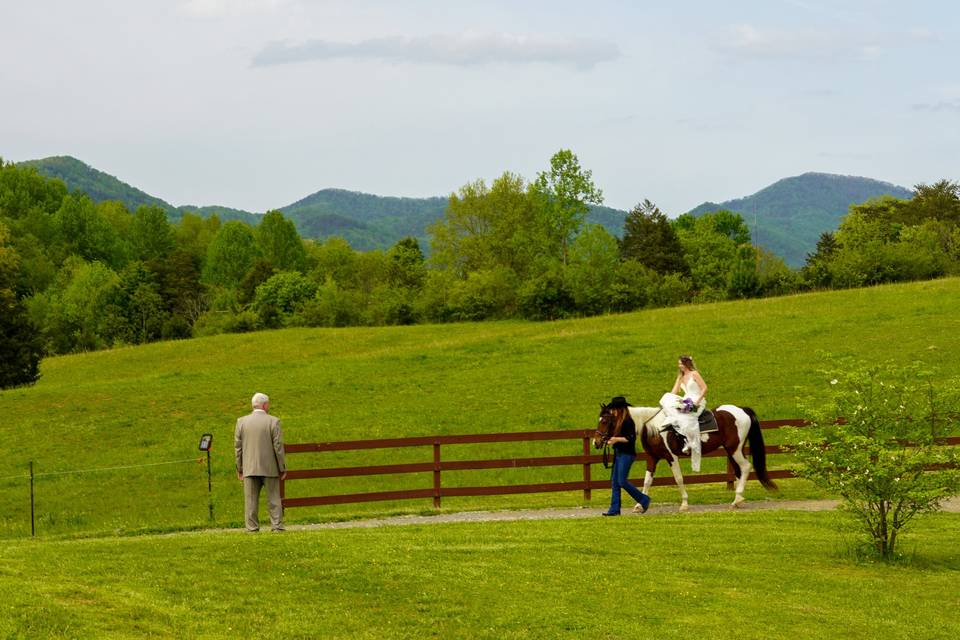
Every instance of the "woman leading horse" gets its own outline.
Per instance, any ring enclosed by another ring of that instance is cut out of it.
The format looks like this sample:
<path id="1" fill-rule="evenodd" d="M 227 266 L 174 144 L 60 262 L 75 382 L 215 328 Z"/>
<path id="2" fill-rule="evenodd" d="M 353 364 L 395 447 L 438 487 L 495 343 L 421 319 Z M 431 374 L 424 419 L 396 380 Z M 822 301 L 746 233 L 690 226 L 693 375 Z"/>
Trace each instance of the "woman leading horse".
<path id="1" fill-rule="evenodd" d="M 660 407 L 633 407 L 616 397 L 609 405 L 602 405 L 594 442 L 595 449 L 605 445 L 619 422 L 622 430 L 627 421 L 633 422 L 638 438 L 647 457 L 646 471 L 642 493 L 648 496 L 653 481 L 655 469 L 660 460 L 667 460 L 681 495 L 680 511 L 688 511 L 688 495 L 684 486 L 679 459 L 689 454 L 682 453 L 683 443 Z M 713 410 L 718 429 L 710 433 L 701 446 L 703 455 L 723 447 L 734 469 L 737 479 L 734 498 L 730 508 L 737 508 L 746 500 L 742 495 L 752 467 L 760 483 L 769 490 L 775 490 L 776 486 L 767 473 L 763 438 L 758 418 L 752 409 L 728 405 L 722 405 Z M 744 456 L 743 447 L 749 441 L 753 464 Z"/>

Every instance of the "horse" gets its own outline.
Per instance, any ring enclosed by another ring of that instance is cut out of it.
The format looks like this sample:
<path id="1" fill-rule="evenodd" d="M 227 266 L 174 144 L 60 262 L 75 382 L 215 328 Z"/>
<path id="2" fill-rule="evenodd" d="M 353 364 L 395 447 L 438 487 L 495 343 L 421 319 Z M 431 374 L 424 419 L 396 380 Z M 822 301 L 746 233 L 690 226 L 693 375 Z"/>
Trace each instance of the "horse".
<path id="1" fill-rule="evenodd" d="M 681 495 L 680 512 L 688 511 L 688 498 L 680 468 L 679 459 L 690 455 L 681 451 L 684 441 L 669 425 L 669 421 L 660 407 L 611 407 L 601 403 L 601 411 L 596 432 L 593 439 L 594 447 L 598 449 L 605 446 L 607 439 L 616 433 L 626 420 L 632 420 L 636 426 L 637 436 L 647 457 L 646 470 L 642 492 L 647 495 L 653 482 L 655 468 L 660 460 L 666 460 L 669 464 Z M 752 466 L 743 453 L 743 445 L 749 441 L 756 477 L 767 490 L 777 490 L 777 485 L 768 477 L 763 437 L 758 419 L 753 409 L 726 404 L 713 410 L 718 429 L 701 436 L 703 455 L 720 448 L 724 449 L 737 477 L 734 501 L 730 504 L 731 509 L 739 508 L 745 501 L 743 493 Z"/>

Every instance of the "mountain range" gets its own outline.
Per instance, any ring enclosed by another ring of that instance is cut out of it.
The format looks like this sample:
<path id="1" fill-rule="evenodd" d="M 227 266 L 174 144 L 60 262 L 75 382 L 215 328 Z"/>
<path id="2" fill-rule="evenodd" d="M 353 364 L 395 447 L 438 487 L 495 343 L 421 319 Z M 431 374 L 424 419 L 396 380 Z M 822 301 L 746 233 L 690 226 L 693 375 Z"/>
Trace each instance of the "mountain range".
<path id="1" fill-rule="evenodd" d="M 810 172 L 798 176 L 782 179 L 750 196 L 718 203 L 705 202 L 689 212 L 694 216 L 721 210 L 727 210 L 740 213 L 751 229 L 754 243 L 765 248 L 782 257 L 791 267 L 803 266 L 807 254 L 813 252 L 822 232 L 836 230 L 851 205 L 886 195 L 902 199 L 912 199 L 912 191 L 893 184 L 862 177 Z"/>
<path id="2" fill-rule="evenodd" d="M 835 230 L 850 206 L 884 194 L 905 199 L 912 197 L 912 192 L 896 185 L 867 178 L 820 173 L 807 173 L 802 175 L 783 179 L 749 196 L 720 203 L 706 202 L 689 212 L 695 216 L 723 209 L 740 212 L 752 230 L 755 243 L 784 258 L 789 265 L 797 267 L 803 264 L 806 254 L 812 252 L 821 233 Z M 380 196 L 337 189 L 324 189 L 278 209 L 296 225 L 302 237 L 318 239 L 341 235 L 357 250 L 385 249 L 407 236 L 417 237 L 424 249 L 429 247 L 427 226 L 443 216 L 448 197 L 412 198 Z M 83 191 L 94 201 L 118 200 L 132 211 L 142 205 L 160 206 L 174 222 L 188 212 L 204 216 L 217 215 L 223 220 L 240 220 L 256 225 L 261 214 L 222 206 L 173 205 L 67 155 L 19 163 L 35 167 L 41 175 L 63 180 L 71 191 Z M 617 237 L 622 235 L 626 211 L 594 205 L 588 215 L 588 222 L 600 224 Z"/>

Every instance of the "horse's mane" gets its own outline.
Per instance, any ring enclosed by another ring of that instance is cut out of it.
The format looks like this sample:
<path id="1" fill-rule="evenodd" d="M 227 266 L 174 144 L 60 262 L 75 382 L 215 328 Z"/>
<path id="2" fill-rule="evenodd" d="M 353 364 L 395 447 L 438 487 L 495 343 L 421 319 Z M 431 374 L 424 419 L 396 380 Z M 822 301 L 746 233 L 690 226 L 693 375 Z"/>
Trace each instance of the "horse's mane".
<path id="1" fill-rule="evenodd" d="M 649 435 L 653 435 L 657 433 L 662 424 L 662 412 L 661 407 L 644 407 L 630 406 L 629 411 L 631 417 L 635 423 L 639 437 L 641 429 Z"/>

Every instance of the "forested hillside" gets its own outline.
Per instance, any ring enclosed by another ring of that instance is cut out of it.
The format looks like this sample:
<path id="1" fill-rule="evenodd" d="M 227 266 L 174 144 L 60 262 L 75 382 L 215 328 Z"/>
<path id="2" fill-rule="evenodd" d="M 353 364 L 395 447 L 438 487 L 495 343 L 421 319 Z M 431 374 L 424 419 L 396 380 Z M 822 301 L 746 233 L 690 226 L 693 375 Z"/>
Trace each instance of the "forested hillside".
<path id="1" fill-rule="evenodd" d="M 752 195 L 718 204 L 710 202 L 702 204 L 689 212 L 695 216 L 721 210 L 728 210 L 741 214 L 751 229 L 753 242 L 781 257 L 792 267 L 799 267 L 813 250 L 821 233 L 834 231 L 851 205 L 882 196 L 890 196 L 901 199 L 911 199 L 912 192 L 896 185 L 867 178 L 820 173 L 807 173 L 802 175 L 783 179 Z"/>
<path id="2" fill-rule="evenodd" d="M 699 302 L 780 295 L 814 288 L 843 288 L 960 274 L 960 185 L 947 180 L 918 186 L 910 201 L 887 197 L 852 205 L 836 231 L 822 233 L 802 270 L 791 270 L 780 258 L 751 243 L 750 230 L 741 215 L 727 210 L 670 220 L 651 202 L 643 201 L 626 216 L 622 240 L 588 219 L 591 208 L 602 204 L 602 193 L 571 151 L 561 149 L 532 181 L 507 171 L 489 184 L 482 179 L 468 182 L 449 198 L 440 218 L 427 227 L 427 244 L 410 235 L 385 250 L 358 251 L 338 236 L 321 241 L 303 240 L 291 218 L 276 210 L 257 217 L 258 225 L 183 212 L 174 222 L 161 205 L 141 205 L 132 211 L 120 201 L 97 202 L 28 166 L 0 163 L 0 388 L 33 381 L 41 355 L 78 352 L 160 340 L 276 327 L 386 325 L 514 318 L 537 320 L 593 315 Z M 353 221 L 321 213 L 349 228 Z M 383 198 L 381 212 L 397 206 Z"/>
<path id="3" fill-rule="evenodd" d="M 442 218 L 449 197 L 412 198 L 386 197 L 338 189 L 323 189 L 294 203 L 276 208 L 295 223 L 300 236 L 313 239 L 324 239 L 335 236 L 344 238 L 354 249 L 363 251 L 388 248 L 405 237 L 416 237 L 424 248 L 429 247 L 427 227 Z M 176 222 L 186 213 L 194 213 L 206 218 L 215 215 L 222 221 L 238 220 L 256 227 L 262 218 L 261 214 L 228 207 L 212 205 L 190 205 L 174 206 L 159 198 L 152 196 L 82 162 L 69 156 L 60 156 L 20 163 L 35 168 L 41 175 L 62 180 L 70 191 L 85 192 L 94 202 L 119 201 L 131 212 L 144 205 L 157 206 L 165 210 L 172 222 Z M 591 207 L 587 218 L 589 222 L 602 225 L 614 235 L 621 236 L 626 212 L 596 205 Z"/>

